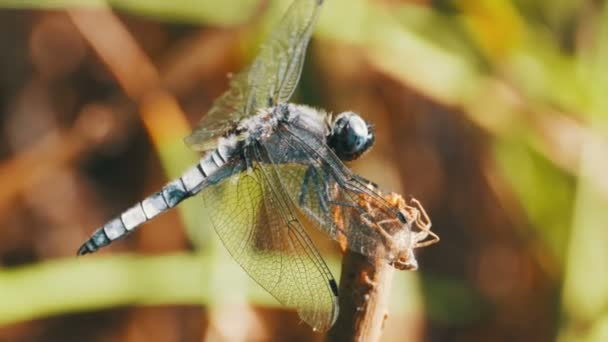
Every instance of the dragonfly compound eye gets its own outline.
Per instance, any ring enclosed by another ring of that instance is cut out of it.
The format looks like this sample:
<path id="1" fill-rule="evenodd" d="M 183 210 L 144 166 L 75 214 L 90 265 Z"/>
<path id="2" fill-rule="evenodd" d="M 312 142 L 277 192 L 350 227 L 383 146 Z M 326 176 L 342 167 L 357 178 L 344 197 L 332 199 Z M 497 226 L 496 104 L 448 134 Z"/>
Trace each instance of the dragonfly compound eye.
<path id="1" fill-rule="evenodd" d="M 332 126 L 331 134 L 328 138 L 328 144 L 340 159 L 344 161 L 348 161 L 353 160 L 359 157 L 371 147 L 374 141 L 374 135 L 370 125 L 369 125 L 357 114 L 353 112 L 343 112 L 337 116 Z"/>

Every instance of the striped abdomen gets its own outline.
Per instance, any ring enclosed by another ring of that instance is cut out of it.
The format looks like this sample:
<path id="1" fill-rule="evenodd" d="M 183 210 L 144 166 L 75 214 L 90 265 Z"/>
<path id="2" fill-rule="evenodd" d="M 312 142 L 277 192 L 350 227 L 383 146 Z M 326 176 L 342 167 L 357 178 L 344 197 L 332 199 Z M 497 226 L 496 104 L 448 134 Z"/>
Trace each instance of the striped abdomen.
<path id="1" fill-rule="evenodd" d="M 94 252 L 100 248 L 108 245 L 114 241 L 120 239 L 136 229 L 140 225 L 177 205 L 182 201 L 196 194 L 207 185 L 209 178 L 216 174 L 236 153 L 238 144 L 235 137 L 220 139 L 218 146 L 215 150 L 206 154 L 197 164 L 183 173 L 181 177 L 167 184 L 158 192 L 150 196 L 124 212 L 95 231 L 87 242 L 82 245 L 78 251 L 78 256 Z"/>

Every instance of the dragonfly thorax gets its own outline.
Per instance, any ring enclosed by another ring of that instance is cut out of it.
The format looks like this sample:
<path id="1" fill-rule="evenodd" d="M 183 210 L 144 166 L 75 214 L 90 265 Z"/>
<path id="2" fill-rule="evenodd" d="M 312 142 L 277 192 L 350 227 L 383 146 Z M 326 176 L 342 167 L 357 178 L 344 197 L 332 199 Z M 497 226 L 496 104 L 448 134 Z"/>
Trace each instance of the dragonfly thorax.
<path id="1" fill-rule="evenodd" d="M 360 156 L 372 146 L 375 139 L 371 126 L 364 121 L 359 115 L 353 112 L 343 112 L 337 116 L 332 125 L 331 131 L 327 141 L 328 146 L 332 149 L 341 160 L 346 161 L 354 160 Z"/>
<path id="2" fill-rule="evenodd" d="M 274 131 L 280 126 L 303 129 L 311 135 L 324 140 L 330 131 L 326 124 L 326 113 L 307 106 L 297 104 L 287 103 L 271 107 L 260 109 L 256 115 L 242 120 L 239 124 L 236 131 L 238 135 L 244 136 L 245 145 L 249 145 L 254 141 L 259 141 L 272 140 Z"/>
<path id="3" fill-rule="evenodd" d="M 245 144 L 249 143 L 253 140 L 262 140 L 270 137 L 280 120 L 282 115 L 281 111 L 276 110 L 277 107 L 272 107 L 260 109 L 256 115 L 243 119 L 239 124 L 236 131 L 245 135 Z"/>

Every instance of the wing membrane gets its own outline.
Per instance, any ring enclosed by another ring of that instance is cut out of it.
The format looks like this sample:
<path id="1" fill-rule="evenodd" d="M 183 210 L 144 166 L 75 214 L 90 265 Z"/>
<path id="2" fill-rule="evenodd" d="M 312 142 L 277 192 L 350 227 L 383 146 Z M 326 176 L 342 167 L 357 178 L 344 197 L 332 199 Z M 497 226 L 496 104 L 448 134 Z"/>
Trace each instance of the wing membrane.
<path id="1" fill-rule="evenodd" d="M 319 228 L 335 240 L 351 250 L 371 257 L 380 256 L 393 263 L 401 250 L 410 248 L 411 244 L 409 233 L 410 223 L 405 226 L 404 217 L 399 220 L 399 209 L 393 204 L 389 203 L 375 187 L 370 187 L 368 182 L 353 174 L 335 155 L 328 146 L 305 130 L 282 126 L 275 131 L 275 136 L 267 147 L 270 155 L 277 165 L 277 171 L 284 187 L 292 200 L 306 216 L 317 223 Z M 300 160 L 289 163 L 289 157 L 296 155 L 300 156 Z M 393 238 L 399 235 L 399 239 Z"/>
<path id="2" fill-rule="evenodd" d="M 195 150 L 201 151 L 208 150 L 211 146 L 208 141 L 219 136 L 244 118 L 256 114 L 258 108 L 274 104 L 286 102 L 291 96 L 299 80 L 307 46 L 311 35 L 314 24 L 318 16 L 322 0 L 295 0 L 290 6 L 281 21 L 263 44 L 259 53 L 250 66 L 233 77 L 230 82 L 229 90 L 216 100 L 212 108 L 195 129 L 190 136 L 185 138 L 185 143 Z"/>
<path id="3" fill-rule="evenodd" d="M 296 307 L 301 318 L 317 330 L 327 330 L 333 323 L 337 315 L 337 306 L 334 279 L 297 218 L 290 200 L 281 186 L 276 174 L 266 164 L 259 161 L 264 155 L 252 153 L 248 158 L 253 162 L 248 171 L 240 173 L 202 191 L 202 195 L 213 225 L 223 243 L 233 257 L 251 277 L 283 304 Z"/>

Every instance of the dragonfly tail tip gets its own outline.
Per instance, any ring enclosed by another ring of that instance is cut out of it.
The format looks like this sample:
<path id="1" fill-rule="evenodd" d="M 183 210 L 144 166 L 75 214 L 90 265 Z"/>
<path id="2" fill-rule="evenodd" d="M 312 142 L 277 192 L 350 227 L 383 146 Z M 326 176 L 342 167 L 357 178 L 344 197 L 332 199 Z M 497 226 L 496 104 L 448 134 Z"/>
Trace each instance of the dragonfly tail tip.
<path id="1" fill-rule="evenodd" d="M 87 242 L 80 247 L 77 252 L 77 256 L 82 256 L 91 253 L 92 253 L 96 250 L 93 246 L 92 247 L 90 242 Z"/>

